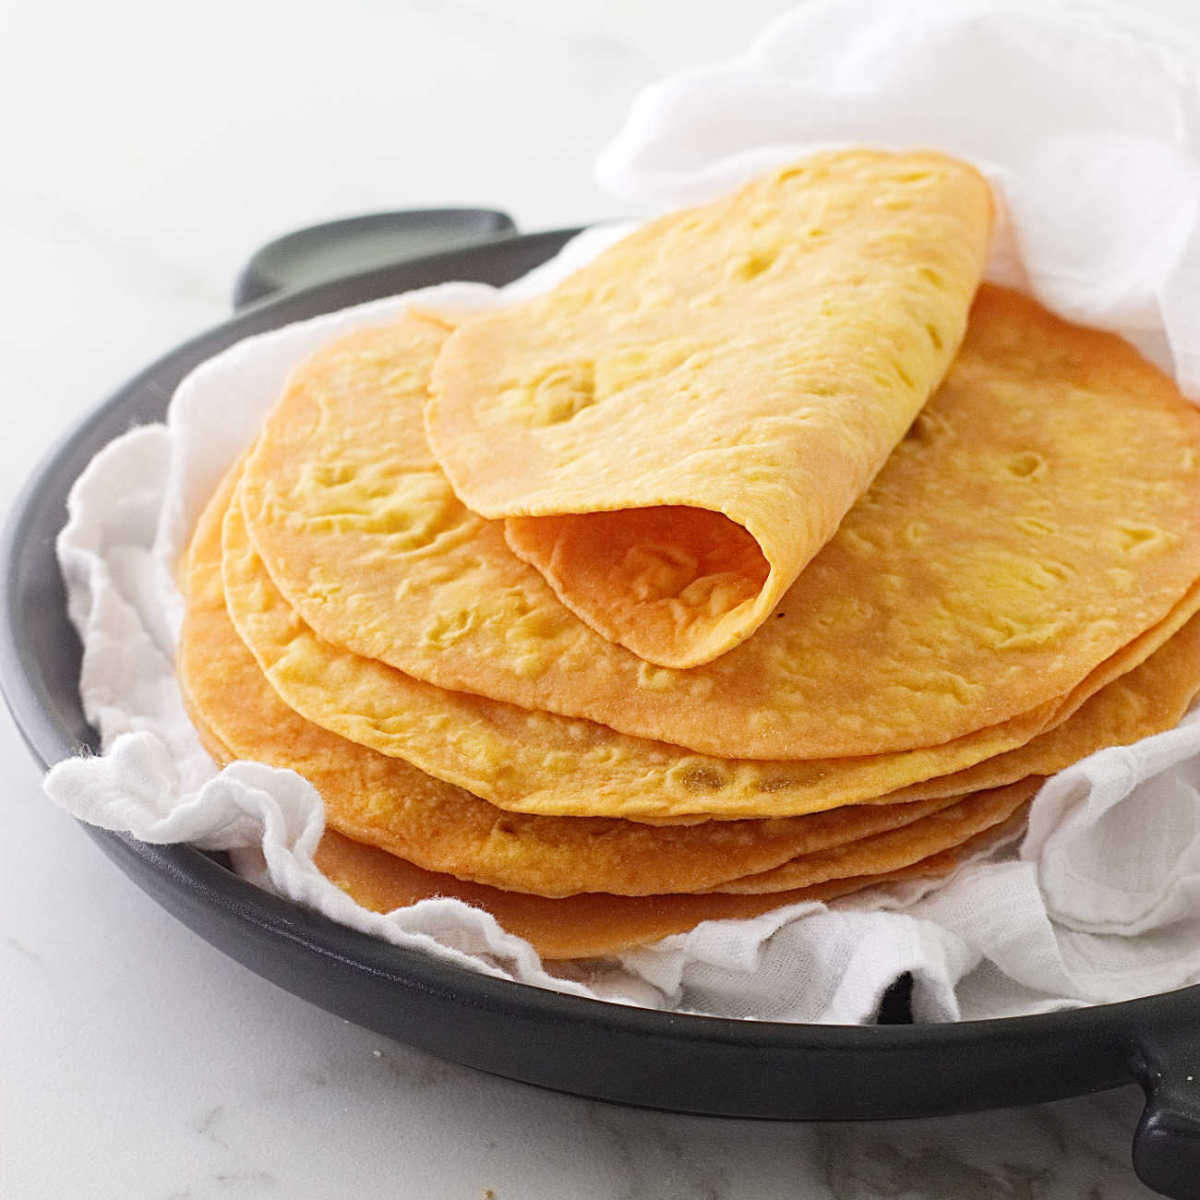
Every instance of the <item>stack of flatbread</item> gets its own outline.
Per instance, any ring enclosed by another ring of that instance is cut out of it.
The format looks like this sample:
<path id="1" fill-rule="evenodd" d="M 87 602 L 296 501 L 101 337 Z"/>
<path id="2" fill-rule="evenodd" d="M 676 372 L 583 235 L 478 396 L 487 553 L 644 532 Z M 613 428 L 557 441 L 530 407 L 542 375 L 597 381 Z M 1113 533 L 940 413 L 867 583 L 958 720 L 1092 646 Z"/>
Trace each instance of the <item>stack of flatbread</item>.
<path id="1" fill-rule="evenodd" d="M 1128 743 L 1176 724 L 1200 683 L 1200 417 L 1165 376 L 1116 336 L 1067 324 L 1025 296 L 981 283 L 993 215 L 988 187 L 971 167 L 938 154 L 853 151 L 818 155 L 710 205 L 653 221 L 541 297 L 481 316 L 419 311 L 331 344 L 302 366 L 199 522 L 184 569 L 187 612 L 179 668 L 187 705 L 212 755 L 295 768 L 323 794 L 328 827 L 317 862 L 360 903 L 380 911 L 443 894 L 481 906 L 551 959 L 600 956 L 696 925 L 910 877 L 939 876 L 1013 832 L 1044 777 L 1105 746 Z"/>

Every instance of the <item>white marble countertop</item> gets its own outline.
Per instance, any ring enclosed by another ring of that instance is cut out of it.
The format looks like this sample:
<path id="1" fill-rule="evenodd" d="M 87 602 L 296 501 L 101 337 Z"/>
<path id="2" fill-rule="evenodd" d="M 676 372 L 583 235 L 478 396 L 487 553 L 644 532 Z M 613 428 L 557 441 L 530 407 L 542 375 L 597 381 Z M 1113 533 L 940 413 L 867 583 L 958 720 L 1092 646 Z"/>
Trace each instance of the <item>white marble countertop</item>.
<path id="1" fill-rule="evenodd" d="M 138 0 L 86 6 L 0 4 L 0 107 L 6 168 L 0 172 L 0 385 L 6 430 L 0 441 L 0 502 L 4 507 L 53 437 L 147 360 L 226 314 L 232 278 L 253 247 L 278 233 L 333 216 L 393 208 L 455 204 L 506 208 L 525 230 L 572 224 L 617 212 L 592 181 L 590 163 L 639 87 L 665 72 L 727 55 L 788 6 L 787 0 L 741 0 L 737 5 L 539 0 L 347 0 L 342 4 L 219 0 L 186 9 Z M 535 1090 L 445 1064 L 347 1024 L 275 988 L 224 957 L 168 917 L 118 872 L 72 822 L 42 798 L 37 772 L 6 713 L 0 717 L 8 836 L 0 848 L 0 1196 L 14 1199 L 386 1196 L 431 1200 L 875 1198 L 1131 1198 L 1146 1195 L 1127 1164 L 1140 1098 L 1135 1089 L 1030 1109 L 907 1123 L 799 1125 L 706 1120 L 621 1109 Z M 1193 0 L 1160 0 L 1143 6 L 1200 26 Z"/>

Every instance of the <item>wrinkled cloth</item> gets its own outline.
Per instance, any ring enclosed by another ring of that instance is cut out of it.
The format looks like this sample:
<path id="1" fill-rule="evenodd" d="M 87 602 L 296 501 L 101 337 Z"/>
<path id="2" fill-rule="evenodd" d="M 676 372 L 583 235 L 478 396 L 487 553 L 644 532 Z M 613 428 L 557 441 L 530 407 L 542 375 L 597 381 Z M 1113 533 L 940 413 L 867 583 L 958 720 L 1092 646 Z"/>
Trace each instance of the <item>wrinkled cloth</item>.
<path id="1" fill-rule="evenodd" d="M 711 922 L 603 963 L 544 966 L 530 946 L 458 901 L 437 898 L 384 916 L 365 911 L 320 875 L 310 857 L 324 828 L 321 798 L 295 773 L 242 762 L 217 771 L 187 720 L 172 670 L 183 606 L 175 581 L 176 564 L 200 509 L 304 357 L 340 332 L 386 320 L 409 304 L 457 312 L 483 309 L 544 288 L 627 230 L 612 226 L 584 234 L 553 261 L 505 290 L 454 284 L 370 304 L 246 340 L 199 367 L 177 390 L 166 425 L 136 428 L 101 453 L 76 485 L 59 547 L 71 614 L 85 645 L 80 693 L 105 753 L 58 763 L 45 781 L 49 796 L 82 819 L 148 840 L 230 850 L 238 867 L 261 884 L 356 928 L 490 974 L 623 1003 L 756 1019 L 848 1023 L 871 1021 L 888 986 L 910 972 L 915 1020 L 938 1021 L 1034 1013 L 1142 995 L 1200 982 L 1200 711 L 1169 732 L 1094 755 L 1050 780 L 1034 802 L 1027 835 L 1017 845 L 960 867 L 948 881 L 878 888 L 829 904 L 794 904 L 751 920 Z M 988 278 L 1025 289 L 1068 318 L 1121 332 L 1174 377 L 1189 397 L 1200 398 L 1200 86 L 1187 56 L 1144 32 L 1117 28 L 1080 8 L 1048 15 L 1024 6 L 852 0 L 802 8 L 775 23 L 748 53 L 727 64 L 674 76 L 644 92 L 597 168 L 602 183 L 644 213 L 711 198 L 765 168 L 834 144 L 940 148 L 976 163 L 993 183 L 1002 215 Z"/>

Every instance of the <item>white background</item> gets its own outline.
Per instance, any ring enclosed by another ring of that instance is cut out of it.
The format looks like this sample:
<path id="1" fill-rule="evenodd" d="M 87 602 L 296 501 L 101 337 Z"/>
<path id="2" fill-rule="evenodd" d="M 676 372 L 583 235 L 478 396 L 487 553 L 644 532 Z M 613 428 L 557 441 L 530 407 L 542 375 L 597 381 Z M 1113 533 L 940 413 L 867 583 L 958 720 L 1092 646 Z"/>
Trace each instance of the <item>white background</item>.
<path id="1" fill-rule="evenodd" d="M 635 0 L 344 0 L 341 4 L 211 0 L 202 6 L 123 0 L 100 4 L 0 1 L 0 506 L 4 507 L 54 437 L 146 361 L 227 314 L 232 279 L 256 245 L 289 229 L 336 216 L 400 207 L 474 205 L 507 209 L 526 231 L 584 222 L 621 211 L 591 181 L 591 162 L 639 88 L 665 73 L 730 56 L 789 4 L 782 0 L 640 3 Z M 494 1200 L 870 1197 L 1146 1196 L 1125 1165 L 1140 1099 L 1134 1090 L 1017 1112 L 896 1125 L 808 1126 L 709 1121 L 615 1109 L 486 1078 L 387 1043 L 277 990 L 223 957 L 158 910 L 40 795 L 37 773 L 6 715 L 0 715 L 6 837 L 0 843 L 0 1195 L 6 1199 L 368 1196 Z M 1139 6 L 1200 29 L 1200 3 L 1158 0 Z"/>

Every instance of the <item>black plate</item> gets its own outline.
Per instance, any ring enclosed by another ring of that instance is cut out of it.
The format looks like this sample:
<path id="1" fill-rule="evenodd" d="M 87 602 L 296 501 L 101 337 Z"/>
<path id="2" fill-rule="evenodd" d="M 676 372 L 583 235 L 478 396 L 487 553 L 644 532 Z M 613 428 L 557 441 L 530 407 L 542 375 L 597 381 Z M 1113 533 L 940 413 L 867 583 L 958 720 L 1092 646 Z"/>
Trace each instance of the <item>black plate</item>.
<path id="1" fill-rule="evenodd" d="M 265 978 L 343 1017 L 448 1059 L 511 1078 L 600 1099 L 690 1113 L 767 1118 L 878 1118 L 925 1115 L 1052 1100 L 1139 1080 L 1147 1092 L 1147 1107 L 1135 1140 L 1135 1165 L 1143 1180 L 1173 1196 L 1200 1198 L 1200 987 L 1059 1014 L 948 1025 L 821 1026 L 742 1021 L 654 1012 L 582 999 L 478 975 L 376 940 L 266 894 L 240 879 L 221 860 L 185 846 L 159 847 L 89 828 L 103 850 L 158 902 L 207 940 Z M 195 365 L 245 336 L 345 306 L 454 278 L 504 284 L 554 254 L 570 234 L 553 232 L 518 237 L 379 269 L 258 304 L 159 359 L 83 420 L 40 465 L 11 513 L 4 544 L 5 592 L 0 618 L 0 679 L 17 724 L 38 761 L 47 765 L 97 742 L 77 698 L 79 645 L 68 620 L 53 548 L 70 486 L 97 449 L 136 422 L 160 419 L 177 382 Z"/>

